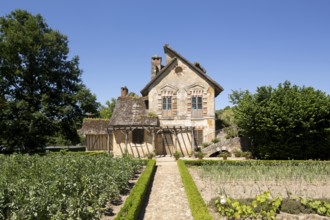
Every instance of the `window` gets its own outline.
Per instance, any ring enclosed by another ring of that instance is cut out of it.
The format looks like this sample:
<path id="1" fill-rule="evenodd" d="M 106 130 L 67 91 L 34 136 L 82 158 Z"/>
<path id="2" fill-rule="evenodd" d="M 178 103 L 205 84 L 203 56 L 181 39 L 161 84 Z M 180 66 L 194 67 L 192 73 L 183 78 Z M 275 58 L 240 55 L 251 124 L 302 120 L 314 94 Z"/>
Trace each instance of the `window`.
<path id="1" fill-rule="evenodd" d="M 203 142 L 203 130 L 194 130 L 194 134 L 195 142 L 197 146 L 201 146 Z"/>
<path id="2" fill-rule="evenodd" d="M 134 131 L 133 129 L 132 136 L 132 142 L 135 144 L 143 144 L 144 140 L 144 130 L 142 129 L 135 129 Z"/>
<path id="3" fill-rule="evenodd" d="M 171 117 L 172 115 L 172 96 L 164 96 L 162 99 L 162 107 L 163 117 Z"/>
<path id="4" fill-rule="evenodd" d="M 200 96 L 193 96 L 192 99 L 192 118 L 201 118 L 203 114 L 202 113 L 202 97 Z"/>

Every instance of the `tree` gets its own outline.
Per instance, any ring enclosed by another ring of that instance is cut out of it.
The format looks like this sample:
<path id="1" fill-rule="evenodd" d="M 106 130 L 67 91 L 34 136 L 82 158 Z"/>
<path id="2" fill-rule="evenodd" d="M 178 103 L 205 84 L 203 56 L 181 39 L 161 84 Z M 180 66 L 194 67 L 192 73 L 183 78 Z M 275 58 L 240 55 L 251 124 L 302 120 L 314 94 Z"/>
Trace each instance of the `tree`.
<path id="1" fill-rule="evenodd" d="M 43 148 L 50 138 L 60 135 L 74 144 L 79 141 L 77 130 L 81 124 L 82 119 L 87 112 L 97 113 L 98 104 L 95 98 L 81 81 L 81 71 L 78 66 L 79 62 L 79 57 L 68 58 L 69 49 L 67 37 L 48 27 L 41 15 L 34 16 L 24 10 L 17 10 L 4 17 L 0 18 L 0 112 L 1 129 L 0 134 L 0 145 L 9 150 L 18 150 L 29 151 Z"/>
<path id="2" fill-rule="evenodd" d="M 100 111 L 100 117 L 102 118 L 106 118 L 108 119 L 112 117 L 112 114 L 114 110 L 116 103 L 116 99 L 112 98 L 111 97 L 111 102 L 110 100 L 106 101 L 106 106 L 101 106 Z"/>
<path id="3" fill-rule="evenodd" d="M 275 88 L 263 86 L 258 88 L 255 94 L 247 92 L 239 98 L 234 109 L 235 116 L 241 133 L 251 139 L 253 148 L 251 149 L 256 157 L 260 158 L 283 159 L 330 159 L 330 142 L 327 130 L 330 126 L 330 96 L 319 90 L 316 90 L 311 87 L 303 87 L 293 86 L 287 81 Z"/>
<path id="4" fill-rule="evenodd" d="M 229 107 L 231 106 L 227 106 L 223 109 L 218 110 L 214 113 L 216 114 L 216 119 L 220 121 L 221 123 L 221 127 L 227 127 L 236 125 L 234 114 L 233 108 Z"/>

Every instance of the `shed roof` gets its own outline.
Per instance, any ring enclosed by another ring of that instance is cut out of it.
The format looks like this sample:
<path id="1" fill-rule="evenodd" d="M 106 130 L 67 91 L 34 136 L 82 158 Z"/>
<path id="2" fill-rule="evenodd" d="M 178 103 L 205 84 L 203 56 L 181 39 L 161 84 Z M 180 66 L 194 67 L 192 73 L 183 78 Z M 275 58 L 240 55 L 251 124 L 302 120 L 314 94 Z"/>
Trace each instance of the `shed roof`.
<path id="1" fill-rule="evenodd" d="M 107 132 L 107 128 L 109 124 L 109 119 L 93 119 L 87 118 L 83 120 L 82 128 L 78 131 L 81 134 L 87 135 L 88 134 L 106 134 Z"/>
<path id="2" fill-rule="evenodd" d="M 111 126 L 158 126 L 159 122 L 158 117 L 149 117 L 147 114 L 146 106 L 145 105 L 145 101 L 146 99 L 142 97 L 130 97 L 126 96 L 128 97 L 119 97 L 117 100 L 115 108 L 109 124 Z"/>

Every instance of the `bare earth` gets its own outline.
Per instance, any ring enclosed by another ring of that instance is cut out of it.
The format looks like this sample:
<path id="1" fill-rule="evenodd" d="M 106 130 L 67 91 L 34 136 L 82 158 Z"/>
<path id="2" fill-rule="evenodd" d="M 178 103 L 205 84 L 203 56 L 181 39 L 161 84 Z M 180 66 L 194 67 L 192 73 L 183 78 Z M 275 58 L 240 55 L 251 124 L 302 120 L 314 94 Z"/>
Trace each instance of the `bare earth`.
<path id="1" fill-rule="evenodd" d="M 188 220 L 193 219 L 192 215 L 180 175 L 176 162 L 173 157 L 166 157 L 157 158 L 156 161 L 157 168 L 149 199 L 145 212 L 143 219 L 148 220 L 166 220 L 170 219 L 181 220 Z"/>
<path id="2" fill-rule="evenodd" d="M 202 179 L 196 168 L 189 168 L 190 173 L 205 202 L 208 204 L 213 198 L 217 198 L 222 192 L 229 196 L 236 199 L 243 198 L 253 198 L 257 195 L 265 191 L 269 190 L 275 195 L 279 194 L 283 197 L 287 197 L 289 192 L 294 195 L 301 196 L 307 196 L 311 198 L 330 198 L 330 188 L 328 182 L 308 183 L 303 183 L 295 184 L 287 182 L 281 184 L 277 184 L 270 182 L 257 183 L 252 181 L 240 182 L 232 182 L 220 183 L 214 180 L 211 180 L 207 178 Z M 287 220 L 313 220 L 311 219 L 320 220 L 330 220 L 330 218 L 322 216 L 316 215 L 293 215 L 282 213 L 278 215 L 277 214 L 276 219 Z M 219 215 L 212 210 L 209 211 L 216 220 L 221 219 Z"/>

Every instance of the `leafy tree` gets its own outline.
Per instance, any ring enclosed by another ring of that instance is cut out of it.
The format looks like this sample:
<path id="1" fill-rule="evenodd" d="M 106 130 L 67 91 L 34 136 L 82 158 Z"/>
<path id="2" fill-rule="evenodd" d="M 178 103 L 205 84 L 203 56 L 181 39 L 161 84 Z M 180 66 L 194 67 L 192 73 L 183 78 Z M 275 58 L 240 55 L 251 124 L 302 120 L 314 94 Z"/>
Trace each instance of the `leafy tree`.
<path id="1" fill-rule="evenodd" d="M 221 121 L 221 127 L 227 127 L 231 126 L 236 125 L 234 114 L 233 108 L 229 107 L 231 106 L 227 106 L 223 109 L 217 110 L 216 113 L 216 119 Z"/>
<path id="2" fill-rule="evenodd" d="M 111 97 L 111 102 L 110 100 L 106 101 L 106 106 L 101 106 L 100 111 L 100 117 L 103 118 L 108 118 L 108 119 L 112 117 L 112 114 L 114 110 L 116 103 L 116 99 L 112 98 Z"/>
<path id="3" fill-rule="evenodd" d="M 311 87 L 300 87 L 292 85 L 287 81 L 275 88 L 268 86 L 263 86 L 258 88 L 256 93 L 252 94 L 246 91 L 239 99 L 234 109 L 236 119 L 239 127 L 242 134 L 247 136 L 251 139 L 253 148 L 251 149 L 255 155 L 262 158 L 283 159 L 330 159 L 330 142 L 327 128 L 330 128 L 330 96 L 319 90 L 316 90 Z"/>
<path id="4" fill-rule="evenodd" d="M 49 139 L 55 136 L 61 136 L 72 143 L 78 143 L 77 129 L 81 124 L 82 119 L 87 112 L 97 113 L 98 104 L 95 98 L 81 81 L 81 71 L 78 66 L 79 57 L 68 58 L 69 49 L 67 37 L 48 27 L 41 15 L 34 16 L 24 10 L 17 10 L 4 17 L 0 18 L 0 119 L 1 126 L 0 137 L 0 146 L 4 146 L 8 150 L 18 150 L 29 151 L 43 148 Z"/>
<path id="5" fill-rule="evenodd" d="M 126 96 L 131 97 L 139 98 L 137 97 L 139 97 L 136 93 L 132 92 L 131 92 Z"/>

